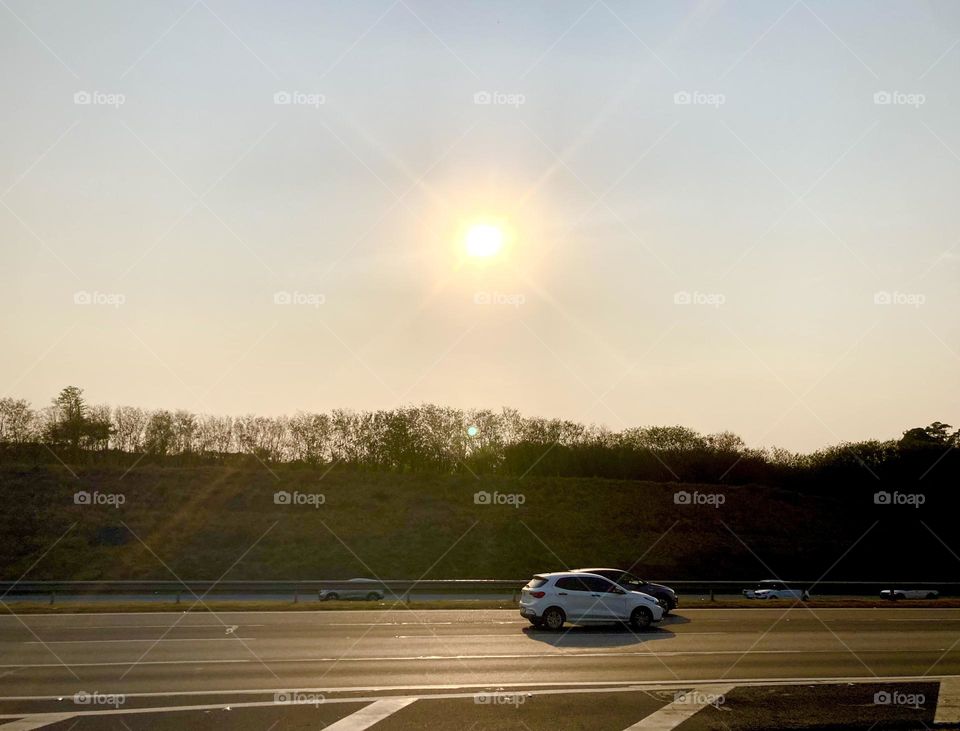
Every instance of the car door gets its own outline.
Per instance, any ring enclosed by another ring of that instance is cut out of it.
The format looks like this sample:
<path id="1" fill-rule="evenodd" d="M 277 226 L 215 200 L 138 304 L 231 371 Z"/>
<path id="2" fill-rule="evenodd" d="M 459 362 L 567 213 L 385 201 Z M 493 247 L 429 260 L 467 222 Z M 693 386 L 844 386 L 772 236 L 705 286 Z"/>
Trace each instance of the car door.
<path id="1" fill-rule="evenodd" d="M 592 603 L 596 600 L 591 597 L 589 589 L 579 577 L 568 576 L 558 579 L 555 584 L 560 603 L 570 622 L 588 621 L 591 617 Z"/>
<path id="2" fill-rule="evenodd" d="M 589 610 L 590 618 L 599 621 L 616 621 L 627 617 L 626 606 L 626 591 L 607 579 L 601 577 L 585 576 L 582 579 L 588 590 L 591 603 Z"/>

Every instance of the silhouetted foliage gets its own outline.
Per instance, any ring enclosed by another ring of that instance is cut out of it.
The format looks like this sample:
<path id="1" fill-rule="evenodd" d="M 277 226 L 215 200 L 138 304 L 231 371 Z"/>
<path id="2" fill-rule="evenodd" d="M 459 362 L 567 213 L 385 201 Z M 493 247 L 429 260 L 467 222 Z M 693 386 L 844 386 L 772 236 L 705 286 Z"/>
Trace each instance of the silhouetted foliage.
<path id="1" fill-rule="evenodd" d="M 601 427 L 562 420 L 524 417 L 517 410 L 462 410 L 426 404 L 371 412 L 335 410 L 328 414 L 299 413 L 291 417 L 194 415 L 190 412 L 87 405 L 79 387 L 64 388 L 48 408 L 37 413 L 24 399 L 0 398 L 0 457 L 44 463 L 63 457 L 76 460 L 126 459 L 130 454 L 145 461 L 287 463 L 348 469 L 419 473 L 560 476 L 735 484 L 757 483 L 822 493 L 851 488 L 880 489 L 879 484 L 919 482 L 932 488 L 955 483 L 960 469 L 960 430 L 941 422 L 906 430 L 899 440 L 845 443 L 804 455 L 781 449 L 749 449 L 738 435 L 728 432 L 704 435 L 683 426 L 634 427 L 616 433 Z"/>

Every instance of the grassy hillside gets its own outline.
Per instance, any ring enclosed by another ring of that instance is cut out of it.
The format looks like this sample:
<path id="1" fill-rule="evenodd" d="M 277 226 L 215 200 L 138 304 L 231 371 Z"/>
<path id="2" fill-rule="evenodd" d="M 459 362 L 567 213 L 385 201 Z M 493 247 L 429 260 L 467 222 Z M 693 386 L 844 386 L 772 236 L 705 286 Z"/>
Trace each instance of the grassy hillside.
<path id="1" fill-rule="evenodd" d="M 295 579 L 344 578 L 374 574 L 382 578 L 525 578 L 533 572 L 585 565 L 630 566 L 642 558 L 635 571 L 655 579 L 757 579 L 772 574 L 817 579 L 879 518 L 879 524 L 839 563 L 828 578 L 948 578 L 957 574 L 955 561 L 918 521 L 937 522 L 922 510 L 873 506 L 864 498 L 811 497 L 759 486 L 721 487 L 572 478 L 482 479 L 429 475 L 343 472 L 284 467 L 272 475 L 266 468 L 158 467 L 76 469 L 77 477 L 62 467 L 0 466 L 0 497 L 7 508 L 0 518 L 0 564 L 4 580 L 17 579 L 67 530 L 65 537 L 26 575 L 30 579 L 172 579 L 163 562 L 183 579 L 216 579 L 229 569 L 226 579 Z M 675 504 L 676 490 L 725 495 L 723 506 Z M 523 506 L 474 504 L 475 491 L 523 494 Z M 122 506 L 74 504 L 75 491 L 123 494 Z M 321 506 L 274 504 L 276 490 L 324 495 Z M 937 533 L 945 537 L 953 534 L 949 527 Z"/>

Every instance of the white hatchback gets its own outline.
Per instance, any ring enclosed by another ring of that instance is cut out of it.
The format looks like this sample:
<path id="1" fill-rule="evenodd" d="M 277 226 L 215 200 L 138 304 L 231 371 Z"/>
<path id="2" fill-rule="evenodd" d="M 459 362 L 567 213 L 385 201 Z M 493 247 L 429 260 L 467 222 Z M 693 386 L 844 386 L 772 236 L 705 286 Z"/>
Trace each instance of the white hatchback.
<path id="1" fill-rule="evenodd" d="M 640 592 L 628 591 L 602 576 L 586 573 L 559 572 L 535 575 L 521 591 L 520 604 L 520 614 L 535 626 L 555 631 L 560 630 L 565 622 L 576 624 L 607 623 L 629 623 L 634 630 L 641 630 L 662 619 L 664 610 L 655 598 Z"/>

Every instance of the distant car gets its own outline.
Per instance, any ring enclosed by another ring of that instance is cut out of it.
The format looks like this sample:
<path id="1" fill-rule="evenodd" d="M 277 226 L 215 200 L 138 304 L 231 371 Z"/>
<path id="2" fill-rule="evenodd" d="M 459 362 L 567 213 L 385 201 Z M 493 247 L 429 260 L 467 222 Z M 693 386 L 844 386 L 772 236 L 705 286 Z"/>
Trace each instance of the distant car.
<path id="1" fill-rule="evenodd" d="M 347 582 L 357 586 L 345 589 L 321 589 L 318 594 L 319 600 L 323 601 L 343 599 L 343 600 L 356 599 L 375 601 L 383 600 L 385 593 L 385 586 L 374 579 L 357 578 L 351 579 Z"/>
<path id="2" fill-rule="evenodd" d="M 937 590 L 923 589 L 889 589 L 880 591 L 881 598 L 892 600 L 915 599 L 927 599 L 931 600 L 939 598 L 939 593 Z"/>
<path id="3" fill-rule="evenodd" d="M 752 589 L 744 589 L 742 592 L 745 597 L 749 599 L 758 599 L 762 600 L 781 599 L 809 600 L 810 596 L 808 590 L 791 589 L 784 582 L 777 580 L 765 580 L 758 583 L 756 587 Z"/>
<path id="4" fill-rule="evenodd" d="M 595 574 L 576 572 L 555 572 L 535 575 L 521 591 L 520 612 L 533 626 L 559 632 L 566 621 L 575 624 L 612 623 L 628 623 L 635 630 L 639 631 L 662 619 L 663 610 L 659 603 L 649 595 L 624 589 L 608 579 Z"/>
<path id="5" fill-rule="evenodd" d="M 595 574 L 608 579 L 630 591 L 638 591 L 654 597 L 662 606 L 666 615 L 678 606 L 678 597 L 674 590 L 667 586 L 646 581 L 624 570 L 609 568 L 582 568 L 574 571 Z"/>

